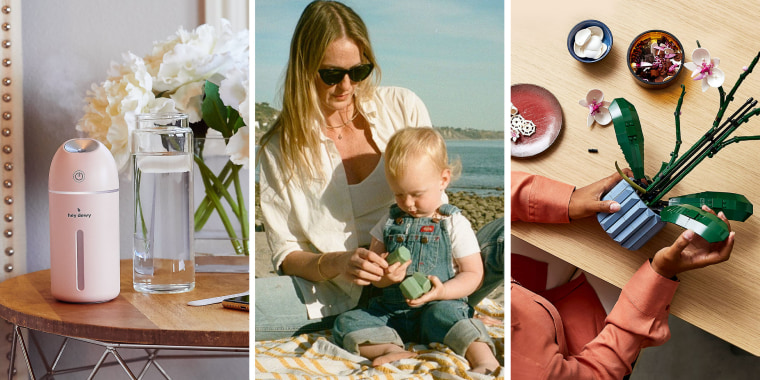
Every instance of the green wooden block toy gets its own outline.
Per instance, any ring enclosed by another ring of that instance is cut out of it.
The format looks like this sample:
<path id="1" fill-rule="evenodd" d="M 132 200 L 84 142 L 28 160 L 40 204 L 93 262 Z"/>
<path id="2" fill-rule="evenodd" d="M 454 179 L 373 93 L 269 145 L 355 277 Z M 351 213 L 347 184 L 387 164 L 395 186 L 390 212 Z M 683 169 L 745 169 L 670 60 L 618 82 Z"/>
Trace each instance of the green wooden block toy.
<path id="1" fill-rule="evenodd" d="M 426 275 L 420 272 L 415 272 L 413 275 L 407 278 L 400 284 L 400 288 L 404 296 L 408 299 L 416 299 L 426 293 L 431 289 L 432 285 Z"/>
<path id="2" fill-rule="evenodd" d="M 407 248 L 403 246 L 399 246 L 397 249 L 387 256 L 386 260 L 389 266 L 399 262 L 403 264 L 410 260 L 411 260 L 411 253 Z"/>

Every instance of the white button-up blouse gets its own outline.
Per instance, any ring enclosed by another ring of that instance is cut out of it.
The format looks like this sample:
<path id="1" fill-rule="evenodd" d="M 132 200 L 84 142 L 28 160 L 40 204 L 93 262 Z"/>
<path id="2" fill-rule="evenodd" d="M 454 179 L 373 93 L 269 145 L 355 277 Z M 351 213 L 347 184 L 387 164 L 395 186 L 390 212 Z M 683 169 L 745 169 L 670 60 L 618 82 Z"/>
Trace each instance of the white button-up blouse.
<path id="1" fill-rule="evenodd" d="M 281 265 L 287 255 L 294 251 L 327 252 L 352 251 L 359 247 L 358 233 L 348 184 L 340 155 L 332 140 L 321 134 L 321 143 L 319 152 L 321 169 L 327 174 L 325 181 L 311 181 L 301 187 L 285 179 L 280 166 L 279 141 L 276 135 L 260 152 L 260 202 L 268 243 L 273 253 L 273 265 L 281 274 Z M 394 132 L 405 127 L 432 126 L 427 109 L 419 97 L 410 90 L 396 87 L 379 87 L 372 98 L 359 104 L 359 109 L 370 125 L 373 140 L 379 149 L 384 152 L 388 141 Z M 338 314 L 355 306 L 361 294 L 362 287 L 352 283 L 341 275 L 331 280 L 317 283 L 296 277 L 295 281 L 304 298 L 310 319 Z M 388 186 L 376 187 L 376 191 L 387 194 L 373 194 L 370 199 L 385 199 L 385 207 L 391 206 L 394 198 Z M 361 231 L 366 235 L 369 231 Z"/>

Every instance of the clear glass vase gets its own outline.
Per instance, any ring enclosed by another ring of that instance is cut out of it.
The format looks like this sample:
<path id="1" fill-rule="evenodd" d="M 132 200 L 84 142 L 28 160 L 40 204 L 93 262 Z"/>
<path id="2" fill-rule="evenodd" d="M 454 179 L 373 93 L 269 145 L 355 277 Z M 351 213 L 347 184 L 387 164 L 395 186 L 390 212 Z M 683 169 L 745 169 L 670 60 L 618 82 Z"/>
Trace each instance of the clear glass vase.
<path id="1" fill-rule="evenodd" d="M 133 285 L 135 290 L 148 293 L 174 293 L 190 291 L 195 287 L 195 280 L 192 221 L 192 204 L 193 132 L 188 126 L 188 115 L 179 113 L 137 114 L 137 126 L 132 135 L 132 148 L 134 168 L 134 226 Z"/>
<path id="2" fill-rule="evenodd" d="M 195 228 L 194 249 L 200 265 L 203 261 L 202 256 L 223 256 L 250 255 L 249 206 L 249 170 L 231 162 L 225 151 L 226 139 L 222 137 L 195 138 L 194 149 L 194 224 Z"/>

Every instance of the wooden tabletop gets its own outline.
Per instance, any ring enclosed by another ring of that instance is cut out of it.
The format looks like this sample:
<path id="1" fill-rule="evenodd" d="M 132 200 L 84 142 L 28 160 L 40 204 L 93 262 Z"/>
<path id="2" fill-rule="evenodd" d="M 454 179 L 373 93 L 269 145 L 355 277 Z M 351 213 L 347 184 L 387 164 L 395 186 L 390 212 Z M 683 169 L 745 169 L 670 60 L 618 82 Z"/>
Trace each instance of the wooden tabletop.
<path id="1" fill-rule="evenodd" d="M 558 138 L 549 149 L 536 156 L 511 159 L 511 169 L 543 175 L 581 187 L 614 173 L 616 160 L 622 167 L 628 166 L 616 140 L 613 126 L 586 126 L 587 109 L 577 104 L 591 88 L 603 90 L 606 100 L 622 97 L 635 106 L 642 126 L 645 144 L 645 171 L 650 177 L 657 173 L 663 161 L 667 162 L 675 144 L 674 113 L 682 83 L 687 88 L 681 111 L 682 154 L 711 127 L 719 105 L 719 93 L 716 87 L 702 93 L 699 82 L 690 78 L 691 71 L 684 69 L 676 83 L 664 89 L 646 89 L 636 84 L 626 65 L 627 49 L 634 37 L 649 29 L 661 29 L 674 34 L 684 46 L 686 62 L 691 61 L 691 53 L 699 43 L 721 61 L 719 67 L 726 75 L 724 89 L 728 93 L 741 73 L 744 66 L 748 66 L 760 50 L 760 23 L 756 19 L 760 6 L 755 1 L 700 2 L 698 7 L 692 2 L 677 0 L 656 3 L 632 1 L 552 1 L 551 6 L 545 1 L 516 0 L 511 5 L 511 84 L 530 83 L 544 87 L 556 96 L 562 108 L 564 121 Z M 674 315 L 756 355 L 760 355 L 760 215 L 754 215 L 745 222 L 733 222 L 732 227 L 737 232 L 735 249 L 728 262 L 678 275 L 682 281 L 671 308 Z M 566 225 L 511 223 L 512 234 L 619 287 L 623 286 L 642 263 L 659 249 L 672 243 L 683 229 L 671 223 L 638 251 L 629 251 L 619 246 L 607 236 L 593 217 Z M 731 145 L 703 162 L 664 198 L 706 191 L 722 191 L 743 194 L 754 204 L 757 213 L 760 200 L 760 141 L 750 141 Z M 566 44 L 569 32 L 579 21 L 595 19 L 607 24 L 613 34 L 613 45 L 608 56 L 598 63 L 580 63 L 570 56 Z M 760 67 L 756 67 L 739 89 L 726 117 L 749 97 L 760 98 Z M 742 126 L 735 135 L 760 135 L 760 116 Z M 588 153 L 589 148 L 597 148 L 599 153 Z"/>
<path id="2" fill-rule="evenodd" d="M 53 334 L 118 343 L 184 346 L 249 347 L 249 313 L 225 308 L 220 304 L 196 307 L 186 305 L 189 301 L 245 292 L 249 287 L 249 274 L 196 273 L 196 288 L 189 292 L 177 294 L 145 294 L 134 291 L 132 283 L 132 260 L 122 260 L 121 265 L 121 292 L 117 298 L 109 302 L 94 304 L 76 304 L 60 302 L 54 299 L 50 290 L 50 271 L 46 270 L 25 274 L 0 283 L 0 317 L 20 326 Z"/>

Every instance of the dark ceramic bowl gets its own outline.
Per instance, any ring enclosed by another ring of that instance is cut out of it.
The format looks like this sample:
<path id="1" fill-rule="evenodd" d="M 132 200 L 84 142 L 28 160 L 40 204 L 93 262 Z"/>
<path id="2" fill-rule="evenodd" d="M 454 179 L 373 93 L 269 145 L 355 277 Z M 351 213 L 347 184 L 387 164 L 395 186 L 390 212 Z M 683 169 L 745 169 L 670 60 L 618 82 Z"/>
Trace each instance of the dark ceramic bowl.
<path id="1" fill-rule="evenodd" d="M 590 63 L 597 62 L 605 58 L 608 54 L 612 47 L 613 41 L 613 37 L 609 28 L 603 23 L 597 20 L 585 20 L 574 26 L 568 34 L 567 45 L 568 50 L 571 56 L 577 60 L 584 63 Z M 596 58 L 580 57 L 575 51 L 574 47 L 576 34 L 581 30 L 594 26 L 599 27 L 603 33 L 602 42 L 607 45 L 607 49 L 600 57 Z"/>
<path id="2" fill-rule="evenodd" d="M 684 57 L 683 46 L 675 36 L 663 30 L 650 30 L 642 33 L 633 39 L 628 49 L 626 57 L 629 70 L 636 82 L 643 87 L 655 89 L 664 88 L 675 82 L 677 78 L 683 69 Z M 655 44 L 670 50 L 651 48 Z"/>

